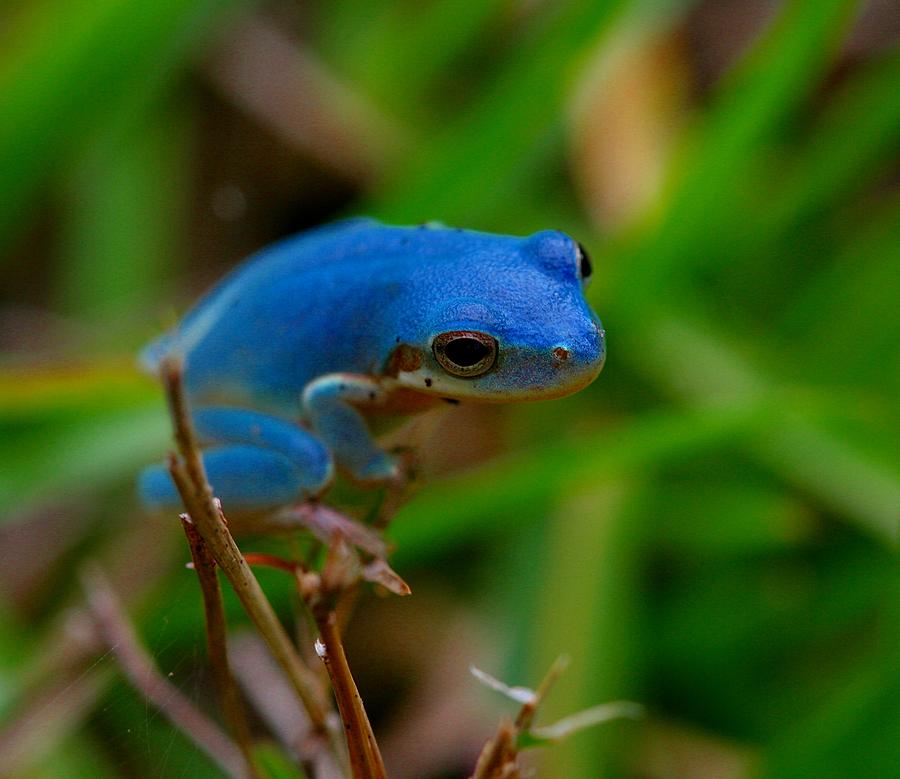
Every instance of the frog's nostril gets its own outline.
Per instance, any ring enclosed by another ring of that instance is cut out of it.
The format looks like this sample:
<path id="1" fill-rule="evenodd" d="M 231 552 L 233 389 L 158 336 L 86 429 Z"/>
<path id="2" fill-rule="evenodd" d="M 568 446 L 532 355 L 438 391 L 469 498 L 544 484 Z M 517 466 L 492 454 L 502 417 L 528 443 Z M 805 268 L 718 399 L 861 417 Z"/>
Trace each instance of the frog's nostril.
<path id="1" fill-rule="evenodd" d="M 566 362 L 570 357 L 570 351 L 568 348 L 561 346 L 556 346 L 552 351 L 554 357 L 557 361 L 562 362 Z"/>

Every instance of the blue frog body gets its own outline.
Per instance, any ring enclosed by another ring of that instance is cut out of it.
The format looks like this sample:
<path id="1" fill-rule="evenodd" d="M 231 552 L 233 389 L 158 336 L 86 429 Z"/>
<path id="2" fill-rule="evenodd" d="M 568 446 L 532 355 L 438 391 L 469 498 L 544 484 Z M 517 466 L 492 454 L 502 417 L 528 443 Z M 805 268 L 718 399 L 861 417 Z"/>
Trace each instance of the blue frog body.
<path id="1" fill-rule="evenodd" d="M 437 226 L 393 227 L 365 218 L 332 224 L 285 240 L 255 254 L 208 292 L 173 330 L 148 346 L 141 356 L 145 368 L 155 373 L 165 357 L 182 358 L 186 385 L 212 486 L 228 507 L 257 509 L 317 497 L 331 484 L 336 463 L 355 481 L 377 483 L 399 478 L 398 462 L 372 439 L 366 418 L 375 414 L 403 415 L 443 400 L 505 402 L 558 398 L 583 388 L 599 374 L 605 358 L 604 330 L 582 295 L 591 265 L 582 247 L 562 232 L 545 231 L 521 238 Z M 141 479 L 141 496 L 151 505 L 176 505 L 177 495 L 163 467 L 148 467 Z"/>

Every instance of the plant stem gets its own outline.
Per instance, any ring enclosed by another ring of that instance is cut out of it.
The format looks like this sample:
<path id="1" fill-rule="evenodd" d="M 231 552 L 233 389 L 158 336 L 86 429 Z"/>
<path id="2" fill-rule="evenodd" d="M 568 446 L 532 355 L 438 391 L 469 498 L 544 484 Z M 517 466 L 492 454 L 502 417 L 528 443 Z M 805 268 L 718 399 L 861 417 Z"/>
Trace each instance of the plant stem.
<path id="1" fill-rule="evenodd" d="M 469 779 L 520 779 L 521 775 L 518 760 L 518 739 L 521 734 L 530 730 L 537 710 L 551 688 L 568 664 L 567 658 L 561 655 L 555 661 L 535 692 L 522 705 L 515 721 L 502 720 L 495 735 L 485 743 L 480 754 L 474 772 Z"/>
<path id="2" fill-rule="evenodd" d="M 318 650 L 328 671 L 344 727 L 354 779 L 387 779 L 386 770 L 365 709 L 349 667 L 341 640 L 336 611 L 313 609 L 320 634 L 321 646 Z"/>
<path id="3" fill-rule="evenodd" d="M 216 571 L 216 564 L 196 528 L 188 517 L 182 516 L 182 525 L 189 544 L 194 568 L 197 575 L 203 597 L 207 640 L 207 651 L 216 686 L 219 693 L 221 707 L 232 734 L 245 759 L 247 775 L 253 779 L 260 779 L 254 763 L 251 734 L 242 701 L 230 668 L 227 652 L 227 630 L 221 591 Z"/>
<path id="4" fill-rule="evenodd" d="M 82 572 L 82 581 L 87 597 L 88 607 L 104 640 L 115 656 L 131 684 L 204 752 L 227 775 L 236 779 L 245 779 L 248 775 L 243 757 L 239 750 L 218 727 L 201 712 L 172 684 L 158 671 L 145 649 L 141 646 L 133 629 L 125 616 L 118 599 L 105 576 L 97 567 Z"/>
<path id="5" fill-rule="evenodd" d="M 519 776 L 516 760 L 516 752 L 515 741 L 517 734 L 515 727 L 508 719 L 503 719 L 495 735 L 486 742 L 480 754 L 474 772 L 469 779 L 514 779 Z"/>
<path id="6" fill-rule="evenodd" d="M 564 655 L 557 657 L 549 670 L 545 675 L 534 694 L 531 700 L 523 704 L 513 726 L 517 734 L 530 730 L 537 710 L 552 687 L 569 664 L 568 658 Z"/>
<path id="7" fill-rule="evenodd" d="M 183 387 L 182 365 L 172 360 L 162 364 L 162 376 L 173 423 L 175 439 L 183 460 L 170 456 L 168 464 L 171 475 L 199 534 L 232 585 L 243 606 L 269 647 L 274 657 L 284 670 L 309 715 L 313 728 L 321 735 L 328 735 L 324 697 L 315 674 L 305 667 L 262 589 L 232 537 L 207 479 Z"/>

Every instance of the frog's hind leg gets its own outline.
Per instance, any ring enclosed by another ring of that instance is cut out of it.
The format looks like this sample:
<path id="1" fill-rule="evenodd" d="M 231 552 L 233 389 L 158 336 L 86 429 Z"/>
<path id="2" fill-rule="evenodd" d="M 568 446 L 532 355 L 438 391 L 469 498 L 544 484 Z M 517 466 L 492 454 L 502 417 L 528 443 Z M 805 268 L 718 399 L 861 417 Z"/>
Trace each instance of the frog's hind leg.
<path id="1" fill-rule="evenodd" d="M 319 495 L 329 486 L 333 476 L 333 463 L 329 452 L 321 441 L 305 429 L 287 420 L 253 411 L 233 408 L 208 408 L 196 410 L 193 417 L 203 451 L 203 461 L 214 492 L 228 509 L 254 510 L 277 506 Z M 152 507 L 174 507 L 180 505 L 180 499 L 167 471 L 164 466 L 153 466 L 144 470 L 139 480 L 139 491 L 143 502 Z"/>

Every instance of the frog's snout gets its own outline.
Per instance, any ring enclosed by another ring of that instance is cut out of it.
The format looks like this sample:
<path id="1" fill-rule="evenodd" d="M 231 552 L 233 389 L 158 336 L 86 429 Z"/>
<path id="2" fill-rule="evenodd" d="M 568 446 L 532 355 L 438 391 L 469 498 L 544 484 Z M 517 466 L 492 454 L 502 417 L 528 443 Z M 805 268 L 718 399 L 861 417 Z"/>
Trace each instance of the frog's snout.
<path id="1" fill-rule="evenodd" d="M 557 374 L 560 384 L 565 385 L 568 391 L 577 391 L 593 381 L 601 371 L 605 360 L 605 334 L 599 322 L 592 321 L 590 331 L 572 339 L 558 342 L 550 348 L 551 365 Z"/>
<path id="2" fill-rule="evenodd" d="M 559 371 L 596 374 L 600 372 L 605 360 L 605 348 L 602 338 L 598 338 L 595 344 L 584 345 L 558 344 L 551 348 L 550 355 L 553 368 Z"/>
<path id="3" fill-rule="evenodd" d="M 599 370 L 602 366 L 605 359 L 605 332 L 597 318 L 592 318 L 590 326 L 573 338 L 559 342 L 551 348 L 551 353 L 554 363 L 559 367 L 569 366 L 574 368 Z"/>

